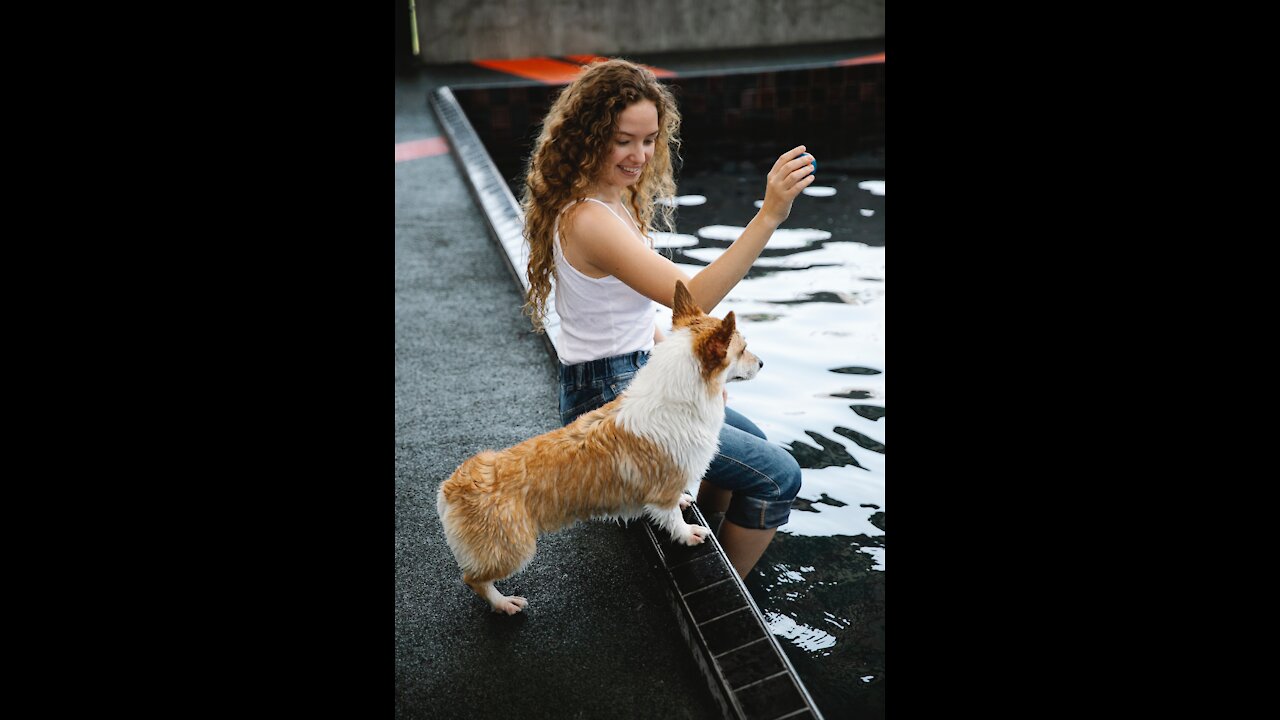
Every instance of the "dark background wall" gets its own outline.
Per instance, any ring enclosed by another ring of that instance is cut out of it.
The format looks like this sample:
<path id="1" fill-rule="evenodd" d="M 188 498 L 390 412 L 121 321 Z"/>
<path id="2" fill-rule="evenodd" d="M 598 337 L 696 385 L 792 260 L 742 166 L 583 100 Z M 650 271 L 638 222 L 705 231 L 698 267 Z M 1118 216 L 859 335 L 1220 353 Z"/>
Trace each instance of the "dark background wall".
<path id="1" fill-rule="evenodd" d="M 777 157 L 779 138 L 801 137 L 832 159 L 883 147 L 885 98 L 884 63 L 740 74 L 710 74 L 665 80 L 675 94 L 682 114 L 683 160 L 689 167 L 703 167 L 714 158 L 758 158 L 767 166 Z M 519 198 L 526 160 L 547 109 L 563 86 L 532 85 L 505 87 L 453 88 L 454 94 L 499 169 Z"/>

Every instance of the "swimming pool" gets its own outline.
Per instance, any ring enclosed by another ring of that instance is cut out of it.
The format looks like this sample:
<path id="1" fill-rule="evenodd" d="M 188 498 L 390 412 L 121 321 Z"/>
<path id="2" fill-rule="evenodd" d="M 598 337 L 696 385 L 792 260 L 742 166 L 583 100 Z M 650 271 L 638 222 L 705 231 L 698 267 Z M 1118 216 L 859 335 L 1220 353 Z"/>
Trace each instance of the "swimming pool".
<path id="1" fill-rule="evenodd" d="M 680 169 L 676 232 L 657 236 L 659 248 L 692 275 L 724 251 L 755 213 L 767 169 L 780 152 L 804 142 L 819 159 L 819 175 L 744 279 L 714 311 L 717 316 L 734 309 L 753 351 L 765 361 L 765 369 L 751 382 L 729 385 L 730 405 L 750 417 L 801 462 L 804 484 L 790 518 L 746 581 L 758 606 L 827 718 L 883 718 L 885 713 L 884 622 L 885 536 L 885 290 L 883 64 L 671 79 L 684 115 L 684 161 Z M 554 89 L 531 86 L 454 91 L 515 196 L 519 197 L 523 163 Z M 658 324 L 669 328 L 670 310 L 663 308 Z"/>

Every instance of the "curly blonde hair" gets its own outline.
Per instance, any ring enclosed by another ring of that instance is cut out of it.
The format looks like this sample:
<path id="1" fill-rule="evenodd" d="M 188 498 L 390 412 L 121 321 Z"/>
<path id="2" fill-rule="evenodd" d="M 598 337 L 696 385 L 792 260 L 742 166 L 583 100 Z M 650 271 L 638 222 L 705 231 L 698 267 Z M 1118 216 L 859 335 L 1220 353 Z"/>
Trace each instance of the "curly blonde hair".
<path id="1" fill-rule="evenodd" d="M 524 236 L 529 246 L 529 261 L 526 271 L 529 287 L 524 308 L 537 332 L 544 332 L 543 323 L 554 270 L 553 245 L 557 217 L 571 202 L 587 197 L 593 182 L 605 172 L 610 147 L 621 113 L 634 103 L 649 99 L 657 107 L 659 127 L 653 155 L 637 182 L 624 191 L 622 199 L 629 205 L 646 235 L 655 221 L 665 230 L 673 230 L 674 203 L 656 205 L 655 200 L 675 196 L 672 157 L 679 158 L 681 118 L 672 94 L 649 69 L 620 58 L 587 65 L 573 82 L 564 88 L 548 111 L 529 160 L 524 193 L 521 203 L 524 214 Z M 563 217 L 563 230 L 570 228 L 572 212 Z"/>

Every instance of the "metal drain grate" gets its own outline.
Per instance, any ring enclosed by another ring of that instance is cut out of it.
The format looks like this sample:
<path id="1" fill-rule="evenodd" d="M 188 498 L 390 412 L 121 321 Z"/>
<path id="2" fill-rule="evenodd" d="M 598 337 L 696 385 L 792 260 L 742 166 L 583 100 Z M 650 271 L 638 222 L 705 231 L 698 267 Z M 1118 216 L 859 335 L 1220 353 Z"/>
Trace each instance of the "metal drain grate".
<path id="1" fill-rule="evenodd" d="M 742 581 L 733 570 L 717 538 L 713 535 L 700 545 L 690 547 L 672 542 L 665 532 L 646 521 L 645 528 L 668 580 L 668 593 L 674 604 L 682 634 L 693 650 L 726 717 L 736 720 L 779 720 L 823 717 L 791 664 L 772 634 Z M 686 522 L 710 527 L 696 505 L 692 504 L 684 512 Z"/>

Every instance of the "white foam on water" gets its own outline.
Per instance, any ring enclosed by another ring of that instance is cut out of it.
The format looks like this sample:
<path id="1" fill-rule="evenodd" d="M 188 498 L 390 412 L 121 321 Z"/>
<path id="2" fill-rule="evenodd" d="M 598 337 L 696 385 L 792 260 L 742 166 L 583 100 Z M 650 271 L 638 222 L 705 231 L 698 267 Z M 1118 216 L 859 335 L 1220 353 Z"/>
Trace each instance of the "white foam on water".
<path id="1" fill-rule="evenodd" d="M 827 197 L 834 196 L 837 191 L 834 187 L 812 185 L 802 190 L 802 193 L 809 196 L 818 197 Z"/>
<path id="2" fill-rule="evenodd" d="M 864 181 L 858 183 L 858 187 L 861 189 L 870 191 L 873 195 L 884 196 L 885 194 L 885 181 L 881 180 L 877 181 Z"/>
<path id="3" fill-rule="evenodd" d="M 870 217 L 874 215 L 874 210 L 866 209 L 860 209 L 859 212 L 865 217 Z"/>

